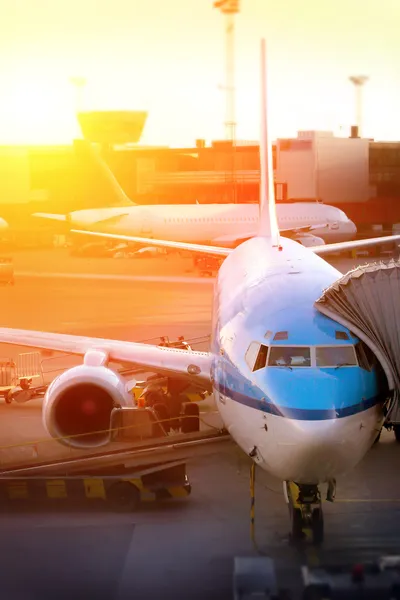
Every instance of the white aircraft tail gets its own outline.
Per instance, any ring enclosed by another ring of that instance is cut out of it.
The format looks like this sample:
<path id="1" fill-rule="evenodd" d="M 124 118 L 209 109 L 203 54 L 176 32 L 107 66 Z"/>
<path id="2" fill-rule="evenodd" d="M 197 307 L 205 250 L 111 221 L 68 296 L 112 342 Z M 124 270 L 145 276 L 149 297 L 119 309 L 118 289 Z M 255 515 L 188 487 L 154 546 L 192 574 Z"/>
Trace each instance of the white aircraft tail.
<path id="1" fill-rule="evenodd" d="M 268 135 L 268 125 L 269 121 L 268 116 L 267 79 L 266 60 L 266 47 L 265 40 L 261 39 L 261 46 L 261 124 L 260 147 L 260 196 L 259 201 L 260 207 L 259 236 L 272 238 L 273 245 L 279 246 L 279 230 L 276 212 L 272 152 L 272 145 Z"/>
<path id="2" fill-rule="evenodd" d="M 98 145 L 85 140 L 76 140 L 75 147 L 78 154 L 78 159 L 83 165 L 87 164 L 89 169 L 95 173 L 96 178 L 102 189 L 102 194 L 103 198 L 107 198 L 107 206 L 128 206 L 134 203 L 126 194 L 112 171 L 102 156 L 100 148 Z M 93 208 L 101 208 L 101 206 L 96 206 Z"/>

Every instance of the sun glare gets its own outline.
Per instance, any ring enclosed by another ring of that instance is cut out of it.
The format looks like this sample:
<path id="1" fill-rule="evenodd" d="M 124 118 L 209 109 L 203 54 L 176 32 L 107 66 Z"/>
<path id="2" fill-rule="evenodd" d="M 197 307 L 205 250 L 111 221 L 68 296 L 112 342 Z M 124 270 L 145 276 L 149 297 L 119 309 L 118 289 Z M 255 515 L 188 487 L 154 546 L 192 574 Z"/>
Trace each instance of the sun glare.
<path id="1" fill-rule="evenodd" d="M 8 86 L 6 93 L 0 101 L 0 144 L 29 145 L 69 143 L 75 138 L 81 136 L 79 126 L 75 117 L 74 91 L 68 80 L 64 82 L 35 80 L 31 77 L 27 76 L 16 80 Z"/>

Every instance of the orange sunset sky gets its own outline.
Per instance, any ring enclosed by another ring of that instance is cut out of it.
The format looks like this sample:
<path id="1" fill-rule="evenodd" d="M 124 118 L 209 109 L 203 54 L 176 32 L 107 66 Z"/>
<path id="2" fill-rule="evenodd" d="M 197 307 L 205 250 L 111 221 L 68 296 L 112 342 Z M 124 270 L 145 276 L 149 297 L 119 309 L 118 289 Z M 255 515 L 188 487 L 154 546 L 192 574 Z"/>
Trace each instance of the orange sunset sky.
<path id="1" fill-rule="evenodd" d="M 224 93 L 217 87 L 224 82 L 224 17 L 206 0 L 1 0 L 0 5 L 0 143 L 67 143 L 80 134 L 74 116 L 74 91 L 67 78 L 78 75 L 88 79 L 82 103 L 85 109 L 146 109 L 149 113 L 141 144 L 193 145 L 195 138 L 220 139 L 224 137 Z M 346 133 L 354 117 L 354 89 L 347 79 L 350 74 L 365 74 L 371 77 L 364 90 L 364 134 L 375 139 L 400 139 L 400 38 L 398 29 L 400 21 L 400 0 L 241 0 L 241 12 L 236 19 L 237 138 L 258 140 L 259 38 L 264 35 L 268 44 L 272 135 L 281 137 L 294 135 L 298 129 L 327 129 Z"/>

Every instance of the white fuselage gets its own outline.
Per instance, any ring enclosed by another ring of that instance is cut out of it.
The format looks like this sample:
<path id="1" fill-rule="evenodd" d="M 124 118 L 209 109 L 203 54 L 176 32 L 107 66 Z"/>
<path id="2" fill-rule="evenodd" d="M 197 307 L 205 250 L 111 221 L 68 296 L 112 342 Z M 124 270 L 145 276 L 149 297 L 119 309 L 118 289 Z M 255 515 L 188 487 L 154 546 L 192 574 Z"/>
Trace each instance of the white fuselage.
<path id="1" fill-rule="evenodd" d="M 81 210 L 70 213 L 69 222 L 73 227 L 90 229 L 110 233 L 176 241 L 198 243 L 214 243 L 228 244 L 235 239 L 241 239 L 254 236 L 258 230 L 259 212 L 259 204 L 213 204 L 199 205 L 156 205 L 117 207 Z M 318 203 L 277 204 L 278 225 L 281 230 L 295 230 L 302 227 L 316 227 L 311 234 L 322 238 L 326 243 L 344 241 L 355 238 L 356 227 L 340 209 Z"/>
<path id="2" fill-rule="evenodd" d="M 307 346 L 314 353 L 319 346 L 354 346 L 356 342 L 348 330 L 349 340 L 345 342 L 336 340 L 336 331 L 345 329 L 316 310 L 314 303 L 326 288 L 340 277 L 340 273 L 321 258 L 292 240 L 282 239 L 282 250 L 272 246 L 269 238 L 253 238 L 234 250 L 222 264 L 216 283 L 213 315 L 212 350 L 216 358 L 213 375 L 216 403 L 227 429 L 241 448 L 248 454 L 256 449 L 254 460 L 263 468 L 280 479 L 311 484 L 327 481 L 352 468 L 362 459 L 372 444 L 383 422 L 382 404 L 375 399 L 379 396 L 376 375 L 355 366 L 334 368 L 267 366 L 253 371 L 247 355 L 250 343 L 255 342 L 270 347 Z M 287 340 L 273 342 L 274 333 L 287 332 Z"/>

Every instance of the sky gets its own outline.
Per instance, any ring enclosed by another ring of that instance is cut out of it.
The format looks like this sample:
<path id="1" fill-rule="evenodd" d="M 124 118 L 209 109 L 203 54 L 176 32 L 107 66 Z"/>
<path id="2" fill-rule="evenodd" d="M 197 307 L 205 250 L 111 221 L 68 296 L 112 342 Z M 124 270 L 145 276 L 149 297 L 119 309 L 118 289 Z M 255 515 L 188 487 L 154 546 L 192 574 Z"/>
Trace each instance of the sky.
<path id="1" fill-rule="evenodd" d="M 82 109 L 89 110 L 145 109 L 149 114 L 140 143 L 151 145 L 192 146 L 196 138 L 224 139 L 225 103 L 223 86 L 225 79 L 225 18 L 208 0 L 0 0 L 0 144 L 64 144 L 81 135 L 75 117 L 76 95 L 69 78 L 79 76 L 87 80 L 82 96 Z M 400 41 L 398 30 L 400 19 L 400 0 L 241 0 L 240 13 L 235 20 L 235 74 L 237 139 L 256 141 L 259 137 L 259 40 L 265 36 L 268 47 L 268 68 L 271 133 L 274 138 L 295 136 L 298 130 L 323 129 L 346 135 L 355 118 L 354 88 L 348 79 L 350 75 L 366 75 L 370 77 L 363 90 L 363 133 L 368 137 L 383 140 L 400 140 Z"/>

